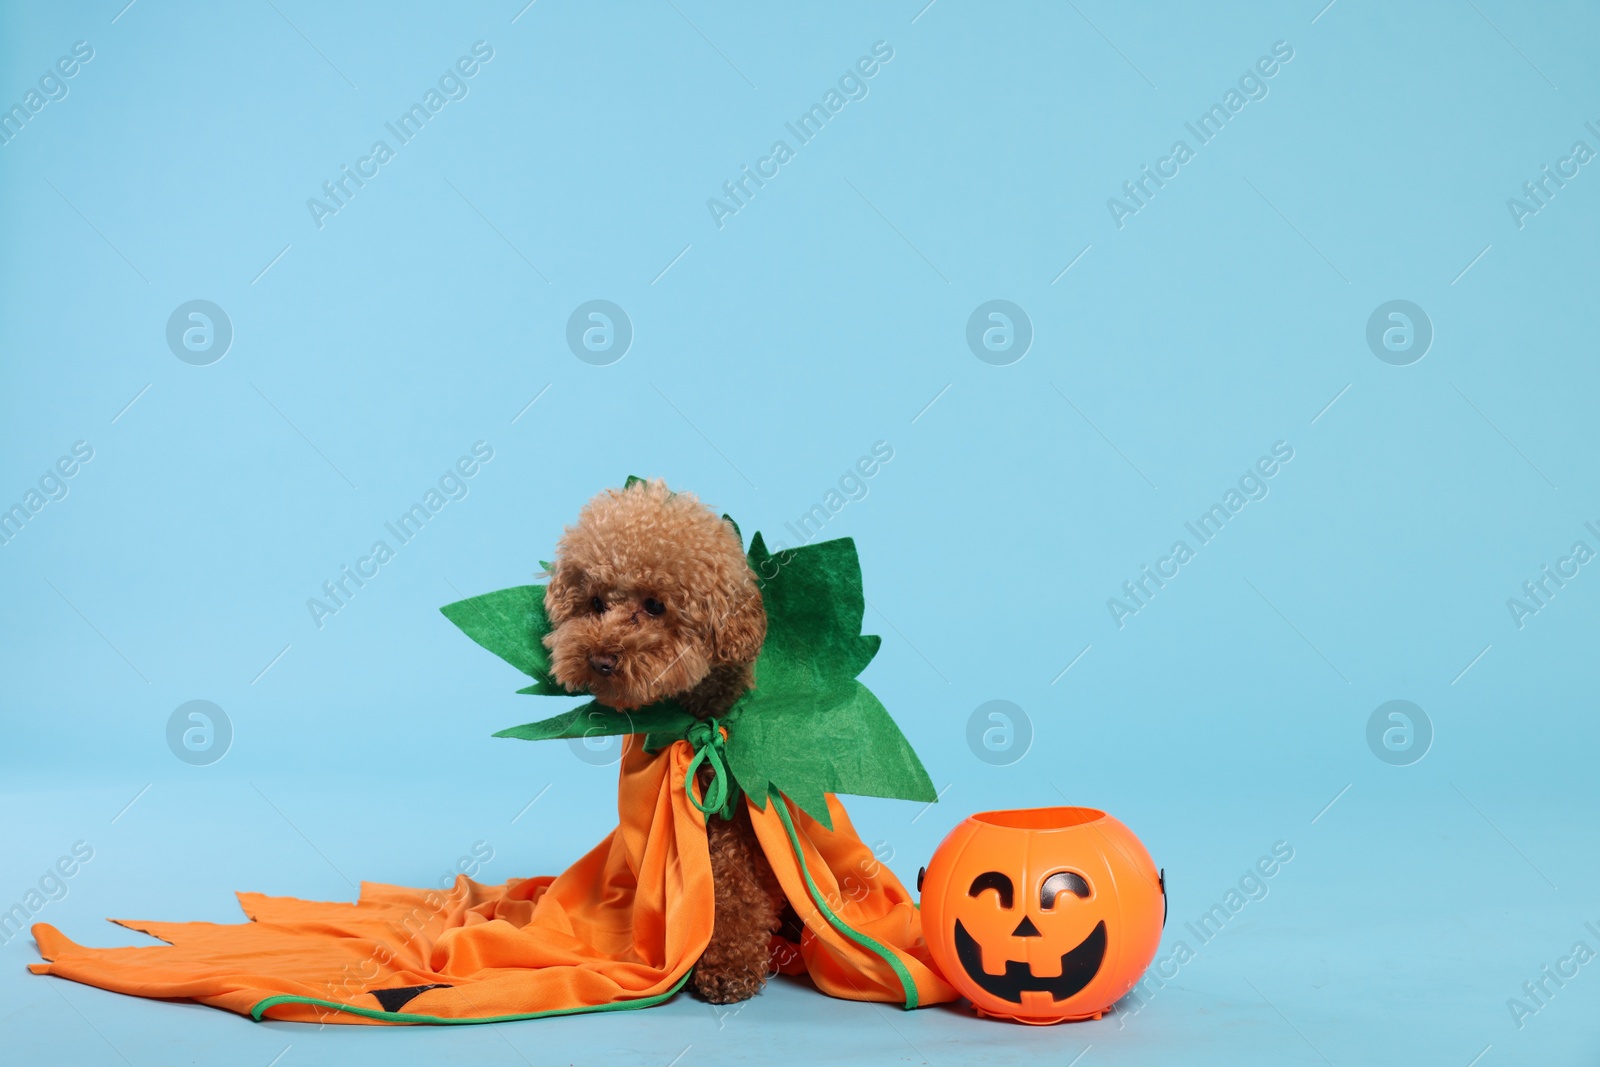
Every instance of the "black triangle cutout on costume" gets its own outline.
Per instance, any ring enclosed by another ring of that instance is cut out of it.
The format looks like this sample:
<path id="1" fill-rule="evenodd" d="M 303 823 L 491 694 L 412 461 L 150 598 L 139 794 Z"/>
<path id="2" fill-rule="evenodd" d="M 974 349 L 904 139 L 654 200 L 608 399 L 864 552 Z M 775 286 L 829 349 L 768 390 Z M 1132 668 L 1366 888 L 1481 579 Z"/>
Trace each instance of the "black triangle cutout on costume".
<path id="1" fill-rule="evenodd" d="M 801 942 L 805 928 L 803 922 L 793 907 L 786 901 L 780 917 L 780 924 L 777 933 L 786 940 L 797 945 Z"/>
<path id="2" fill-rule="evenodd" d="M 369 991 L 380 1003 L 386 1012 L 398 1012 L 408 1003 L 423 992 L 436 988 L 451 988 L 447 983 L 435 983 L 406 987 L 378 989 Z"/>

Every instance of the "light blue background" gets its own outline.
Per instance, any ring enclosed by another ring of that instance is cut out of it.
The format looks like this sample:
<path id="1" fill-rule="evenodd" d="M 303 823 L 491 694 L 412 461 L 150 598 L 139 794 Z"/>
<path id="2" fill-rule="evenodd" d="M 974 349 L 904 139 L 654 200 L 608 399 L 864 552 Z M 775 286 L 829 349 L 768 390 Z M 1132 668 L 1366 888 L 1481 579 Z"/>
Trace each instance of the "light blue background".
<path id="1" fill-rule="evenodd" d="M 1590 1063 L 1600 1045 L 1600 964 L 1589 964 L 1519 1029 L 1506 1003 L 1599 923 L 1594 650 L 1600 571 L 1593 563 L 1519 630 L 1505 602 L 1599 523 L 1595 268 L 1600 174 L 1591 163 L 1520 229 L 1505 203 L 1600 123 L 1599 20 L 1587 5 L 1472 2 L 1188 5 L 804 4 L 785 10 L 705 3 L 402 5 L 110 2 L 0 14 L 0 104 L 16 102 L 56 58 L 86 39 L 95 56 L 0 154 L 0 506 L 15 502 L 79 439 L 95 456 L 1 553 L 5 909 L 80 839 L 95 855 L 38 916 L 88 944 L 148 943 L 100 917 L 238 920 L 232 889 L 349 900 L 359 878 L 428 885 L 482 840 L 485 881 L 560 870 L 614 824 L 612 768 L 488 734 L 563 706 L 513 695 L 518 676 L 453 631 L 438 605 L 529 579 L 586 498 L 630 473 L 661 476 L 776 539 L 879 440 L 895 455 L 824 531 L 857 539 L 882 652 L 866 674 L 945 791 L 937 807 L 853 799 L 856 823 L 906 880 L 967 812 L 1068 802 L 1103 806 L 1134 828 L 1169 875 L 1172 913 L 1161 955 L 1278 840 L 1295 858 L 1164 989 L 1100 1022 L 1041 1030 L 833 1001 L 787 981 L 728 1016 L 686 996 L 647 1012 L 474 1028 L 384 1030 L 268 1024 L 27 975 L 31 937 L 0 947 L 0 1039 L 19 1063 L 641 1062 L 858 1061 L 1152 1063 Z M 305 205 L 479 39 L 495 51 L 468 87 L 320 230 Z M 1254 101 L 1119 230 L 1105 205 L 1279 40 L 1295 52 Z M 478 440 L 495 458 L 320 630 L 305 605 Z M 1295 458 L 1121 630 L 1105 605 L 1279 440 Z M 722 229 L 705 206 L 879 40 L 894 59 Z M 224 307 L 236 333 L 226 358 L 202 368 L 175 359 L 163 336 L 174 307 L 199 297 Z M 597 297 L 625 307 L 636 337 L 620 363 L 592 367 L 565 346 L 568 314 Z M 1024 307 L 1036 337 L 1019 363 L 991 367 L 965 345 L 968 314 L 996 297 Z M 1419 303 L 1436 331 L 1425 359 L 1391 367 L 1366 347 L 1367 316 L 1391 298 Z M 166 747 L 167 717 L 191 698 L 217 702 L 236 733 L 221 762 L 189 767 Z M 1420 763 L 1390 767 L 1367 748 L 1367 717 L 1390 698 L 1417 702 L 1436 734 Z M 966 745 L 968 716 L 991 699 L 1014 700 L 1032 721 L 1032 749 L 1008 767 L 986 765 Z"/>

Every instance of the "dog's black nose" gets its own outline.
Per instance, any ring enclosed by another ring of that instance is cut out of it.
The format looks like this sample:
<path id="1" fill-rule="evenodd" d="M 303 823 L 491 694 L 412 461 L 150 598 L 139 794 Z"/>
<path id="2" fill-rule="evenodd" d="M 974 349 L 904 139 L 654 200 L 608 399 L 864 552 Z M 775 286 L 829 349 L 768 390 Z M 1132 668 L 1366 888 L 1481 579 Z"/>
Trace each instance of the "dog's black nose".
<path id="1" fill-rule="evenodd" d="M 602 653 L 589 654 L 588 661 L 594 671 L 603 676 L 610 676 L 615 670 L 619 659 L 615 654 Z"/>

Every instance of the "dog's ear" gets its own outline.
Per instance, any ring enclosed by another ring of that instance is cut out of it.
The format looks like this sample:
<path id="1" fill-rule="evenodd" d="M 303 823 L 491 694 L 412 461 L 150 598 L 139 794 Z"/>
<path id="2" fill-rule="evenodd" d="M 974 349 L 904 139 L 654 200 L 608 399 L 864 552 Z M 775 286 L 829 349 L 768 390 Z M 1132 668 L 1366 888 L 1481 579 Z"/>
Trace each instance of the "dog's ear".
<path id="1" fill-rule="evenodd" d="M 721 621 L 713 620 L 713 638 L 716 662 L 723 664 L 753 663 L 758 655 L 766 634 L 767 620 L 760 592 L 752 576 L 747 574 L 734 582 L 731 594 L 719 599 L 724 601 L 716 607 Z"/>
<path id="2" fill-rule="evenodd" d="M 579 609 L 578 601 L 582 592 L 579 583 L 580 577 L 572 567 L 559 560 L 547 567 L 550 577 L 546 589 L 544 606 L 547 617 L 552 628 L 559 627 L 576 615 Z"/>

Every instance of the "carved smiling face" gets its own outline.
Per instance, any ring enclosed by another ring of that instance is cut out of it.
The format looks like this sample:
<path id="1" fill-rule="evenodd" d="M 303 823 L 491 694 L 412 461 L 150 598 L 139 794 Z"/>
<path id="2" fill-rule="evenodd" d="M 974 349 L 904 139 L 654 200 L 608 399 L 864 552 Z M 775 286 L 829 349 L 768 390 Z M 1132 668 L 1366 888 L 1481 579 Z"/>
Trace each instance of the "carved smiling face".
<path id="1" fill-rule="evenodd" d="M 1023 898 L 1019 903 L 1013 879 L 1005 872 L 990 870 L 976 874 L 967 892 L 969 902 L 958 909 L 953 930 L 954 945 L 962 969 L 982 990 L 1009 1003 L 1021 1005 L 1023 992 L 1043 992 L 1055 1003 L 1079 993 L 1097 975 L 1105 955 L 1107 933 L 1105 921 L 1092 915 L 1093 927 L 1078 941 L 1072 931 L 1086 921 L 1073 904 L 1091 900 L 1094 894 L 1084 876 L 1072 870 L 1053 871 L 1035 886 L 1025 886 Z M 1008 944 L 1008 939 L 1042 939 L 1052 956 L 1059 947 L 1059 974 L 1037 975 L 1028 960 L 1030 946 Z M 984 945 L 1004 960 L 1004 972 L 994 975 L 985 968 Z"/>
<path id="2" fill-rule="evenodd" d="M 940 845 L 921 880 L 923 932 L 943 976 L 986 1015 L 1039 1024 L 1099 1016 L 1135 984 L 1154 955 L 1166 910 L 1162 878 L 1139 840 L 1118 821 L 1094 809 L 1063 807 L 980 813 L 965 820 Z"/>

